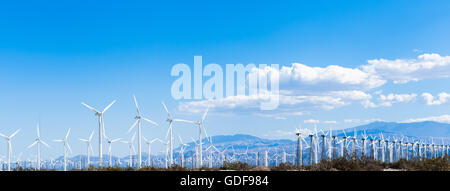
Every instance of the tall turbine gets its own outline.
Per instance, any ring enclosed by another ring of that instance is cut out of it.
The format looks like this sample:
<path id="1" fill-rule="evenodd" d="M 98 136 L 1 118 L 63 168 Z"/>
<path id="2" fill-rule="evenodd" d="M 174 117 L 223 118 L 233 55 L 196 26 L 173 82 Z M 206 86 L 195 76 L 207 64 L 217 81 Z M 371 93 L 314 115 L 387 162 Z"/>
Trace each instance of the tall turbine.
<path id="1" fill-rule="evenodd" d="M 150 141 L 148 140 L 143 136 L 144 141 L 145 141 L 148 146 L 147 159 L 147 166 L 151 166 L 152 162 L 151 164 L 151 144 L 155 142 L 156 141 L 158 141 L 163 142 L 160 139 L 156 138 Z"/>
<path id="2" fill-rule="evenodd" d="M 180 148 L 180 166 L 183 167 L 184 167 L 184 160 L 185 162 L 184 153 L 184 147 L 186 146 L 190 146 L 187 144 L 183 143 L 182 138 L 181 140 L 181 136 L 178 137 L 181 145 Z"/>
<path id="3" fill-rule="evenodd" d="M 300 131 L 300 130 L 297 129 L 296 131 L 297 139 L 297 148 L 296 159 L 296 163 L 297 167 L 303 166 L 303 154 L 302 135 Z"/>
<path id="4" fill-rule="evenodd" d="M 0 136 L 4 137 L 7 141 L 8 146 L 7 149 L 7 158 L 8 156 L 7 163 L 7 170 L 10 171 L 10 164 L 11 166 L 10 159 L 11 153 L 12 151 L 11 140 L 20 130 L 21 129 L 17 130 L 12 134 L 9 137 L 2 134 L 0 134 Z"/>
<path id="5" fill-rule="evenodd" d="M 108 166 L 111 167 L 112 165 L 112 143 L 114 143 L 119 141 L 123 138 L 119 138 L 113 139 L 108 136 L 107 135 L 107 134 L 104 127 L 103 128 L 103 135 L 106 140 L 108 144 L 108 158 L 109 156 Z"/>
<path id="6" fill-rule="evenodd" d="M 91 167 L 90 166 L 90 154 L 93 153 L 92 145 L 91 144 L 94 133 L 94 131 L 92 131 L 88 139 L 86 139 L 80 138 L 79 140 L 86 143 L 87 145 L 87 168 Z"/>
<path id="7" fill-rule="evenodd" d="M 69 150 L 71 154 L 72 152 L 72 151 L 68 142 L 68 137 L 70 132 L 70 128 L 69 128 L 64 139 L 56 140 L 53 141 L 56 142 L 62 142 L 64 146 L 64 171 L 67 171 L 67 150 Z"/>
<path id="8" fill-rule="evenodd" d="M 174 119 L 168 109 L 165 103 L 163 101 L 162 104 L 164 108 L 168 115 L 167 123 L 168 121 L 169 123 L 169 128 L 166 135 L 166 138 L 169 137 L 168 145 L 169 153 L 169 166 L 171 167 L 173 164 L 173 122 L 183 122 L 194 123 L 191 121 L 184 120 L 178 119 Z"/>
<path id="9" fill-rule="evenodd" d="M 195 125 L 198 125 L 199 129 L 199 164 L 201 168 L 203 165 L 203 158 L 202 137 L 202 128 L 205 134 L 206 138 L 208 138 L 208 136 L 205 128 L 204 127 L 204 120 L 205 120 L 209 110 L 209 108 L 207 108 L 207 109 L 203 115 L 200 121 L 197 122 L 185 120 L 177 120 L 177 122 L 182 122 L 191 123 Z"/>
<path id="10" fill-rule="evenodd" d="M 115 100 L 112 102 L 101 112 L 94 108 L 88 105 L 83 102 L 81 104 L 85 106 L 95 112 L 95 115 L 98 116 L 99 120 L 99 167 L 101 168 L 103 167 L 102 162 L 103 162 L 102 139 L 103 138 L 102 131 L 103 127 L 104 129 L 103 114 L 117 101 Z"/>
<path id="11" fill-rule="evenodd" d="M 129 167 L 132 168 L 132 164 L 133 162 L 132 158 L 132 154 L 136 152 L 134 147 L 133 144 L 136 134 L 136 133 L 134 134 L 133 135 L 130 141 L 121 141 L 122 143 L 130 145 L 129 146 Z"/>
<path id="12" fill-rule="evenodd" d="M 128 131 L 128 134 L 137 124 L 138 130 L 138 168 L 141 168 L 142 166 L 142 156 L 141 135 L 141 120 L 147 121 L 148 122 L 156 126 L 158 126 L 158 124 L 146 118 L 142 115 L 137 101 L 136 96 L 133 96 L 137 111 L 137 113 L 136 118 L 135 116 L 136 121 L 131 127 Z"/>
<path id="13" fill-rule="evenodd" d="M 37 168 L 35 169 L 40 170 L 40 145 L 41 143 L 46 146 L 49 147 L 50 147 L 49 145 L 42 140 L 40 136 L 39 123 L 37 125 L 37 137 L 35 141 L 29 146 L 27 147 L 30 148 L 36 145 L 37 147 L 37 160 L 36 162 Z"/>

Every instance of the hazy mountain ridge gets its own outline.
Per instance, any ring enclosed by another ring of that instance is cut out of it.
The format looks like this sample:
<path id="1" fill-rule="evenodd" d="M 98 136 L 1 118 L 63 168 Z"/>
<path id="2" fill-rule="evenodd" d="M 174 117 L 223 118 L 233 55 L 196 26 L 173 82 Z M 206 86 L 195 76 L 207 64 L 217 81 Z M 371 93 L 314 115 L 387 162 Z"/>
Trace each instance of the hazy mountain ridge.
<path id="1" fill-rule="evenodd" d="M 344 136 L 344 130 L 347 136 L 353 136 L 355 128 L 358 138 L 361 138 L 365 129 L 367 136 L 378 137 L 382 132 L 385 137 L 399 136 L 403 136 L 411 138 L 422 138 L 427 139 L 431 137 L 437 138 L 442 137 L 450 137 L 450 124 L 426 121 L 428 122 L 405 123 L 385 122 L 375 122 L 368 124 L 342 130 L 334 130 L 333 135 L 340 137 Z M 245 153 L 248 147 L 248 154 L 266 150 L 270 152 L 282 152 L 283 150 L 289 153 L 293 153 L 296 146 L 295 135 L 292 135 L 292 140 L 283 139 L 277 140 L 265 139 L 250 135 L 240 134 L 235 135 L 222 135 L 212 136 L 211 138 L 215 147 L 219 149 L 222 153 L 225 149 L 226 153 L 234 151 L 239 154 Z M 189 142 L 185 149 L 185 156 L 188 157 L 192 156 L 195 152 L 194 142 Z M 206 150 L 210 145 L 208 138 L 202 138 L 203 150 Z M 178 158 L 180 147 L 174 148 L 174 158 Z M 69 159 L 78 160 L 86 155 L 77 155 Z M 91 154 L 91 161 L 98 161 L 98 155 L 92 156 Z M 143 160 L 146 160 L 147 153 L 142 153 Z M 129 156 L 120 158 L 120 160 L 128 160 Z M 108 155 L 104 155 L 104 160 L 108 159 Z M 113 156 L 113 161 L 119 158 L 114 156 Z M 322 131 L 318 131 L 319 136 Z M 204 151 L 205 156 L 208 151 Z M 164 157 L 159 155 L 156 157 Z M 307 137 L 304 138 L 309 141 Z M 60 156 L 58 159 L 62 159 Z"/>

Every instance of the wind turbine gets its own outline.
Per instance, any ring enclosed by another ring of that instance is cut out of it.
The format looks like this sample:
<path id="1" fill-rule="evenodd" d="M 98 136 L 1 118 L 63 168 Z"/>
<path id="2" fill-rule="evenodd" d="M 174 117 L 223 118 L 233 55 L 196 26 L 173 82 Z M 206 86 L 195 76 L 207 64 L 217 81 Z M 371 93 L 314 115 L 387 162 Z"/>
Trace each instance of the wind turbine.
<path id="1" fill-rule="evenodd" d="M 129 159 L 130 157 L 129 167 L 132 168 L 132 154 L 136 152 L 134 147 L 133 144 L 136 134 L 137 133 L 133 134 L 133 135 L 130 141 L 121 141 L 122 143 L 130 145 L 129 146 Z"/>
<path id="2" fill-rule="evenodd" d="M 16 159 L 16 162 L 17 168 L 21 168 L 21 157 L 23 153 L 21 152 Z"/>
<path id="3" fill-rule="evenodd" d="M 142 115 L 137 102 L 136 96 L 133 96 L 137 111 L 137 113 L 136 118 L 135 116 L 136 121 L 131 127 L 128 131 L 128 134 L 137 124 L 138 130 L 138 168 L 141 168 L 142 166 L 142 156 L 141 135 L 141 120 L 147 121 L 148 122 L 156 126 L 158 126 L 158 124 L 146 118 Z"/>
<path id="4" fill-rule="evenodd" d="M 202 150 L 203 152 L 202 145 L 202 128 L 205 133 L 205 135 L 208 139 L 208 136 L 205 128 L 204 127 L 204 120 L 205 120 L 209 110 L 209 106 L 203 115 L 200 121 L 197 122 L 185 120 L 178 120 L 176 121 L 190 123 L 197 125 L 198 125 L 199 129 L 199 149 L 200 167 L 204 166 L 203 165 L 203 157 Z"/>
<path id="5" fill-rule="evenodd" d="M 71 154 L 72 152 L 72 151 L 68 142 L 68 137 L 70 132 L 70 128 L 69 128 L 64 139 L 56 140 L 53 141 L 56 142 L 62 142 L 64 146 L 64 171 L 67 171 L 67 150 L 69 150 Z"/>
<path id="6" fill-rule="evenodd" d="M 182 138 L 181 140 L 181 136 L 179 136 L 179 140 L 181 144 L 180 149 L 180 155 L 181 159 L 180 164 L 181 162 L 181 167 L 184 167 L 184 147 L 186 146 L 190 146 L 187 144 L 183 143 Z"/>
<path id="7" fill-rule="evenodd" d="M 150 141 L 148 140 L 143 136 L 143 138 L 148 146 L 148 150 L 147 155 L 148 153 L 147 160 L 147 165 L 150 166 L 151 164 L 151 144 L 154 143 L 154 142 L 160 140 L 158 141 L 162 142 L 160 139 L 156 138 Z"/>
<path id="8" fill-rule="evenodd" d="M 111 167 L 112 165 L 112 143 L 114 143 L 120 141 L 122 138 L 111 139 L 111 138 L 107 136 L 104 126 L 103 129 L 103 133 L 104 137 L 106 140 L 108 144 L 108 155 L 109 159 L 108 164 L 109 162 L 108 166 Z"/>
<path id="9" fill-rule="evenodd" d="M 21 129 L 17 130 L 12 134 L 9 137 L 2 134 L 0 134 L 0 136 L 4 137 L 7 141 L 8 145 L 7 152 L 8 157 L 7 162 L 8 162 L 7 166 L 7 170 L 10 171 L 10 158 L 12 150 L 11 141 L 11 140 L 20 130 Z"/>
<path id="10" fill-rule="evenodd" d="M 80 138 L 79 140 L 83 142 L 87 143 L 87 168 L 91 167 L 90 166 L 90 154 L 93 153 L 92 145 L 91 144 L 94 133 L 94 131 L 92 131 L 88 139 L 86 139 Z"/>
<path id="11" fill-rule="evenodd" d="M 40 145 L 41 143 L 46 146 L 49 147 L 51 147 L 41 139 L 40 135 L 39 122 L 37 125 L 37 137 L 35 141 L 29 146 L 27 147 L 29 148 L 33 147 L 35 144 L 37 147 L 37 160 L 36 164 L 37 166 L 37 170 L 40 170 Z"/>
<path id="12" fill-rule="evenodd" d="M 99 167 L 102 168 L 103 157 L 102 146 L 102 139 L 103 137 L 102 132 L 102 128 L 104 128 L 103 115 L 116 101 L 115 99 L 113 102 L 112 102 L 101 112 L 98 110 L 88 105 L 83 102 L 81 104 L 85 106 L 95 112 L 95 115 L 98 116 L 99 120 Z"/>
<path id="13" fill-rule="evenodd" d="M 168 121 L 169 123 L 169 128 L 166 135 L 166 138 L 169 137 L 168 145 L 169 147 L 169 166 L 172 166 L 173 164 L 173 122 L 183 122 L 190 123 L 194 123 L 196 122 L 186 120 L 176 119 L 173 118 L 166 105 L 163 101 L 162 104 L 164 108 L 168 115 L 167 123 Z"/>

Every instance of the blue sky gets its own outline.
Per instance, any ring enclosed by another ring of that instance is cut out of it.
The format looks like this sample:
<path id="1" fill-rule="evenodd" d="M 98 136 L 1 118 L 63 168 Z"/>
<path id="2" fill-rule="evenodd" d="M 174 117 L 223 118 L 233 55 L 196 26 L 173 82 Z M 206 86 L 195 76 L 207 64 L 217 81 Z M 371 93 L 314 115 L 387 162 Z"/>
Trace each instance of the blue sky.
<path id="1" fill-rule="evenodd" d="M 175 115 L 186 119 L 197 120 L 201 117 L 200 113 L 191 114 L 179 109 L 180 101 L 172 100 L 170 86 L 176 78 L 170 76 L 171 67 L 179 62 L 193 66 L 193 56 L 202 55 L 204 64 L 213 62 L 221 65 L 242 63 L 273 64 L 289 67 L 294 63 L 300 63 L 307 66 L 325 68 L 332 65 L 353 69 L 368 65 L 368 60 L 386 59 L 396 64 L 408 61 L 412 64 L 421 62 L 418 56 L 426 54 L 438 54 L 442 62 L 448 64 L 450 49 L 450 3 L 446 1 L 400 1 L 287 1 L 283 2 L 237 1 L 216 2 L 204 1 L 191 2 L 169 1 L 162 3 L 134 1 L 126 4 L 118 1 L 77 1 L 71 2 L 49 1 L 20 1 L 0 3 L 0 90 L 0 133 L 10 134 L 16 129 L 22 129 L 13 142 L 13 155 L 23 152 L 25 158 L 33 156 L 34 150 L 25 148 L 34 141 L 36 122 L 41 121 L 41 135 L 53 147 L 43 151 L 46 156 L 56 156 L 62 154 L 62 145 L 55 144 L 50 140 L 62 138 L 68 128 L 72 129 L 70 141 L 75 154 L 84 153 L 85 145 L 77 139 L 87 137 L 93 129 L 97 134 L 95 115 L 79 103 L 83 101 L 95 107 L 103 108 L 113 100 L 119 100 L 105 116 L 105 123 L 108 133 L 113 137 L 130 138 L 125 133 L 132 124 L 135 113 L 132 97 L 135 93 L 145 115 L 159 123 L 159 128 L 146 124 L 144 128 L 144 136 L 151 138 L 164 138 L 167 127 L 166 116 L 160 102 L 164 100 Z M 376 87 L 363 90 L 357 90 L 373 97 L 369 100 L 379 106 L 372 108 L 353 101 L 329 110 L 310 110 L 294 105 L 303 116 L 262 116 L 257 113 L 245 111 L 229 111 L 232 115 L 221 115 L 212 108 L 205 125 L 210 135 L 244 133 L 269 138 L 294 138 L 286 135 L 301 124 L 306 128 L 313 127 L 304 120 L 315 119 L 320 120 L 319 126 L 338 128 L 350 127 L 375 119 L 394 121 L 442 116 L 450 112 L 446 96 L 442 96 L 442 103 L 428 105 L 421 93 L 428 92 L 437 99 L 439 93 L 450 91 L 447 85 L 450 81 L 446 75 L 449 68 L 444 66 L 441 76 L 435 77 L 419 72 L 404 75 L 419 76 L 418 80 L 397 84 L 393 82 L 399 73 L 378 71 L 369 75 L 380 76 L 387 82 Z M 175 134 L 181 134 L 186 141 L 197 132 L 194 127 L 187 125 L 176 125 Z M 390 106 L 380 106 L 380 95 L 393 94 Z M 126 145 L 116 144 L 113 149 L 117 155 L 126 155 Z M 335 121 L 337 124 L 325 124 L 324 121 Z M 409 100 L 406 95 L 417 94 Z M 330 92 L 316 92 L 322 96 Z M 0 148 L 0 156 L 7 152 Z M 348 123 L 350 119 L 362 122 Z"/>

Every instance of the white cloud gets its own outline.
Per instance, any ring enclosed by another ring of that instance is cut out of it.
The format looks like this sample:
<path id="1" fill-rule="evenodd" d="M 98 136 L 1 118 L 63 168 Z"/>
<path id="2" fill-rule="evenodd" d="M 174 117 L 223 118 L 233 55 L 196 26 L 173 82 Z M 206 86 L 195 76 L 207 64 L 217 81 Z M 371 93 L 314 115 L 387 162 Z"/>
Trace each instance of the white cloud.
<path id="1" fill-rule="evenodd" d="M 314 95 L 295 95 L 288 91 L 280 92 L 280 105 L 278 109 L 274 111 L 260 111 L 260 104 L 267 101 L 269 97 L 275 95 L 263 95 L 241 96 L 232 96 L 220 99 L 210 100 L 204 100 L 188 102 L 181 102 L 179 105 L 179 110 L 181 111 L 193 113 L 201 113 L 209 106 L 211 110 L 222 112 L 228 111 L 257 113 L 261 116 L 274 117 L 278 117 L 297 116 L 301 115 L 305 112 L 321 110 L 330 110 L 354 103 L 362 103 L 366 100 L 371 99 L 372 96 L 361 91 L 334 91 L 322 93 Z"/>
<path id="2" fill-rule="evenodd" d="M 360 104 L 366 108 L 388 107 L 398 103 L 408 103 L 416 100 L 417 94 L 390 94 L 384 95 L 382 90 L 376 90 L 371 95 L 368 91 L 384 85 L 388 80 L 392 80 L 396 83 L 405 83 L 411 81 L 416 81 L 424 79 L 450 77 L 450 57 L 437 54 L 422 54 L 416 59 L 412 59 L 408 60 L 404 59 L 390 60 L 383 59 L 369 60 L 367 65 L 363 65 L 357 68 L 348 68 L 336 65 L 332 65 L 325 67 L 313 67 L 298 63 L 294 63 L 289 66 L 284 66 L 279 69 L 268 67 L 263 69 L 255 68 L 247 75 L 254 75 L 259 73 L 266 74 L 273 76 L 279 76 L 280 80 L 280 104 L 278 109 L 271 112 L 262 112 L 260 109 L 261 103 L 266 102 L 275 95 L 268 95 L 232 96 L 220 99 L 179 102 L 179 111 L 199 113 L 204 111 L 208 106 L 213 110 L 219 113 L 236 113 L 243 112 L 280 119 L 284 119 L 290 116 L 296 116 L 300 113 L 324 110 L 329 110 L 353 104 Z M 422 94 L 428 105 L 437 105 L 448 102 L 450 95 L 442 93 L 436 99 L 430 94 Z M 378 99 L 371 99 L 376 95 Z"/>
<path id="3" fill-rule="evenodd" d="M 362 121 L 358 119 L 345 119 L 344 122 L 347 123 L 359 123 Z"/>
<path id="4" fill-rule="evenodd" d="M 327 124 L 337 124 L 337 121 L 325 121 L 322 123 Z"/>
<path id="5" fill-rule="evenodd" d="M 416 59 L 399 59 L 393 60 L 381 59 L 369 60 L 368 63 L 370 64 L 361 66 L 362 70 L 363 71 L 371 75 L 377 76 L 381 79 L 388 80 L 392 80 L 396 83 L 406 83 L 412 81 L 417 81 L 425 79 L 444 78 L 450 77 L 450 56 L 441 56 L 438 54 L 422 54 Z"/>
<path id="6" fill-rule="evenodd" d="M 442 115 L 440 116 L 436 116 L 421 118 L 410 119 L 403 121 L 405 123 L 418 122 L 431 121 L 443 123 L 450 123 L 450 115 Z"/>
<path id="7" fill-rule="evenodd" d="M 280 89 L 290 89 L 295 86 L 297 90 L 316 91 L 321 91 L 362 90 L 367 90 L 381 86 L 386 82 L 377 76 L 372 75 L 357 68 L 347 68 L 335 65 L 331 65 L 324 68 L 322 67 L 312 67 L 298 63 L 294 63 L 290 66 L 283 66 L 280 70 L 266 69 L 262 70 L 260 69 L 254 70 L 264 74 L 269 73 L 273 75 L 279 76 L 280 82 Z"/>
<path id="8" fill-rule="evenodd" d="M 304 120 L 304 123 L 320 123 L 320 120 L 314 119 L 307 119 L 309 120 Z"/>
<path id="9" fill-rule="evenodd" d="M 426 92 L 422 94 L 422 96 L 424 99 L 427 105 L 439 105 L 447 103 L 450 99 L 450 94 L 445 92 L 438 94 L 437 98 L 435 100 L 435 97 L 431 94 Z"/>
<path id="10" fill-rule="evenodd" d="M 417 96 L 417 94 L 391 94 L 385 95 L 381 94 L 378 99 L 379 99 L 381 103 L 378 105 L 385 107 L 389 107 L 396 103 L 407 103 L 413 101 Z"/>

